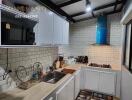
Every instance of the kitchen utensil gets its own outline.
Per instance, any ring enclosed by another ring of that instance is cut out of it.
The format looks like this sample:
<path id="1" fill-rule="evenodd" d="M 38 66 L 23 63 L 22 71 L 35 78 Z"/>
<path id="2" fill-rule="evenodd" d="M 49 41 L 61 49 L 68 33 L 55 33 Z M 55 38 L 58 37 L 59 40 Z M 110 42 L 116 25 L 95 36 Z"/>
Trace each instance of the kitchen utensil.
<path id="1" fill-rule="evenodd" d="M 43 66 L 42 63 L 38 62 L 35 62 L 33 65 L 34 71 L 42 71 L 43 70 Z"/>
<path id="2" fill-rule="evenodd" d="M 62 71 L 63 73 L 68 74 L 68 73 L 72 74 L 77 70 L 69 69 L 64 68 Z"/>
<path id="3" fill-rule="evenodd" d="M 20 79 L 21 82 L 25 82 L 27 80 L 25 80 L 27 76 L 27 72 L 25 67 L 23 66 L 18 66 L 18 68 L 16 70 L 16 75 L 19 81 Z"/>

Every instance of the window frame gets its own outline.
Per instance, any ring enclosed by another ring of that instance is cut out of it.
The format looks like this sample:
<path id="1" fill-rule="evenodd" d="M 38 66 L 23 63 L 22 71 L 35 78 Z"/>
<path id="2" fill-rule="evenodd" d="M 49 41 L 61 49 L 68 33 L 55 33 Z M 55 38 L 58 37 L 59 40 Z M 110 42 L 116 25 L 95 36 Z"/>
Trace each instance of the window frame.
<path id="1" fill-rule="evenodd" d="M 125 29 L 125 33 L 124 46 L 124 51 L 123 54 L 124 52 L 123 57 L 123 64 L 132 74 L 132 64 L 131 66 L 132 62 L 132 19 L 131 21 L 127 23 Z M 127 54 L 126 49 L 127 42 L 128 38 L 127 40 L 128 30 L 128 25 L 131 25 L 130 29 L 131 27 L 130 40 L 129 50 L 130 48 L 129 53 L 129 63 L 127 67 L 125 63 L 126 59 L 125 61 L 126 57 L 126 52 Z"/>

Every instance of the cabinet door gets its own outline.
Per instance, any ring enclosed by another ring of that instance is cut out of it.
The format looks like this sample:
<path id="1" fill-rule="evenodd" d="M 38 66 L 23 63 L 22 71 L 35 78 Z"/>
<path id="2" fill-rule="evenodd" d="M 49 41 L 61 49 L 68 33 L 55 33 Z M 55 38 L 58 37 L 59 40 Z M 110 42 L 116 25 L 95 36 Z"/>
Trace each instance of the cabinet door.
<path id="1" fill-rule="evenodd" d="M 81 71 L 80 70 L 76 72 L 75 75 L 75 100 L 78 95 L 80 91 L 81 82 L 80 78 L 81 80 Z"/>
<path id="2" fill-rule="evenodd" d="M 62 39 L 63 37 L 63 42 L 61 43 L 65 44 L 69 44 L 69 22 L 68 22 L 64 20 L 63 23 L 63 35 Z"/>
<path id="3" fill-rule="evenodd" d="M 100 72 L 100 76 L 99 85 L 99 92 L 101 92 L 112 95 L 115 95 L 115 91 L 116 87 L 115 89 L 116 83 L 116 73 L 114 72 Z"/>
<path id="4" fill-rule="evenodd" d="M 63 22 L 62 18 L 55 14 L 54 15 L 54 31 L 53 40 L 54 40 L 53 44 L 61 44 L 62 42 L 62 35 L 63 25 L 62 21 Z"/>
<path id="5" fill-rule="evenodd" d="M 63 87 L 56 92 L 56 100 L 74 100 L 74 77 L 73 77 L 69 80 L 68 81 L 68 82 L 63 85 Z"/>
<path id="6" fill-rule="evenodd" d="M 43 11 L 42 11 L 38 13 L 39 21 L 39 22 L 35 28 L 36 28 L 35 31 L 36 29 L 35 33 L 37 34 L 36 37 L 36 41 L 38 45 L 45 45 L 52 44 L 53 40 L 52 36 L 53 34 L 53 16 L 52 12 L 51 14 L 49 10 L 45 10 Z"/>
<path id="7" fill-rule="evenodd" d="M 85 69 L 84 72 L 84 88 L 87 89 L 91 90 L 98 91 L 99 75 L 99 72 L 95 70 L 87 69 Z"/>

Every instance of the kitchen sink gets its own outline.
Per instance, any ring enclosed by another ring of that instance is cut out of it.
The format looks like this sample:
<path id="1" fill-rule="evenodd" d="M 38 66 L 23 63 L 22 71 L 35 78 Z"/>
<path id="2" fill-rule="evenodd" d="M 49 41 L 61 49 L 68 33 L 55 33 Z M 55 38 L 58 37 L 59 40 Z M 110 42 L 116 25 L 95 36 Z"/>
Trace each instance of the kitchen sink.
<path id="1" fill-rule="evenodd" d="M 53 72 L 49 72 L 46 76 L 43 77 L 42 81 L 49 83 L 55 84 L 57 82 L 65 76 L 66 74 L 62 72 L 54 71 Z"/>

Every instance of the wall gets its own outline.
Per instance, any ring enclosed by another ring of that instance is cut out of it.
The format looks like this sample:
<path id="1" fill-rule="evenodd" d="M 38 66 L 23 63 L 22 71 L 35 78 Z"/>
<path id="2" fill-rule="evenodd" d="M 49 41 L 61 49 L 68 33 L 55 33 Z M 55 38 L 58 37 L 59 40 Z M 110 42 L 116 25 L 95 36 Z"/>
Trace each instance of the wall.
<path id="1" fill-rule="evenodd" d="M 44 68 L 45 67 L 46 67 L 52 64 L 56 57 L 57 57 L 58 53 L 58 49 L 57 47 L 51 48 L 42 48 L 36 47 L 32 47 L 30 48 L 9 48 L 8 51 L 6 50 L 8 49 L 0 49 L 0 76 L 3 75 L 4 72 L 7 65 L 7 52 L 8 52 L 8 69 L 11 69 L 13 71 L 3 82 L 3 78 L 1 76 L 0 79 L 0 92 L 3 91 L 5 91 L 13 88 L 17 86 L 16 85 L 20 83 L 20 82 L 17 78 L 15 72 L 15 71 L 18 67 L 19 66 L 24 66 L 26 67 L 28 72 L 29 72 L 27 76 L 25 77 L 25 81 L 26 80 L 30 79 L 32 73 L 32 69 L 27 69 L 30 67 L 36 62 L 41 62 Z"/>
<path id="2" fill-rule="evenodd" d="M 68 46 L 63 46 L 59 48 L 59 53 L 63 53 L 65 56 L 69 56 L 71 55 L 75 56 L 82 55 L 87 55 L 89 56 L 89 60 L 90 62 L 105 63 L 119 64 L 121 63 L 121 59 L 120 55 L 121 51 L 120 52 L 121 48 L 122 28 L 122 25 L 120 24 L 121 14 L 122 13 L 117 13 L 119 14 L 115 14 L 108 16 L 108 43 L 109 41 L 111 46 L 91 46 L 92 43 L 93 45 L 96 41 L 96 19 L 92 19 L 90 20 L 77 23 L 71 25 L 70 38 L 70 45 Z"/>
<path id="3" fill-rule="evenodd" d="M 131 96 L 132 92 L 132 75 L 123 65 L 122 67 L 122 75 L 121 88 L 121 100 L 132 100 L 132 94 Z M 132 4 L 132 0 L 127 0 L 127 3 L 123 12 L 124 12 L 125 15 L 125 11 L 126 13 L 128 9 Z M 123 55 L 123 51 L 122 49 L 122 53 Z M 125 36 L 125 31 L 124 34 Z M 123 44 L 122 47 L 123 49 Z"/>
<path id="4" fill-rule="evenodd" d="M 110 64 L 114 66 L 115 68 L 116 69 L 121 70 L 121 52 L 122 34 L 122 26 L 120 23 L 121 17 L 121 13 L 115 13 L 117 14 L 109 15 L 108 18 L 108 38 L 107 40 L 109 44 L 110 42 L 110 46 L 96 46 L 90 45 L 96 43 L 96 24 L 97 19 L 92 19 L 85 21 L 73 24 L 70 27 L 70 45 L 68 46 L 63 46 L 59 47 L 59 53 L 62 54 L 67 57 L 68 56 L 72 56 L 87 55 L 89 58 L 89 63 L 92 62 L 102 64 Z M 117 83 L 116 96 L 119 97 L 120 97 L 120 89 L 121 73 L 119 72 L 117 76 Z"/>

